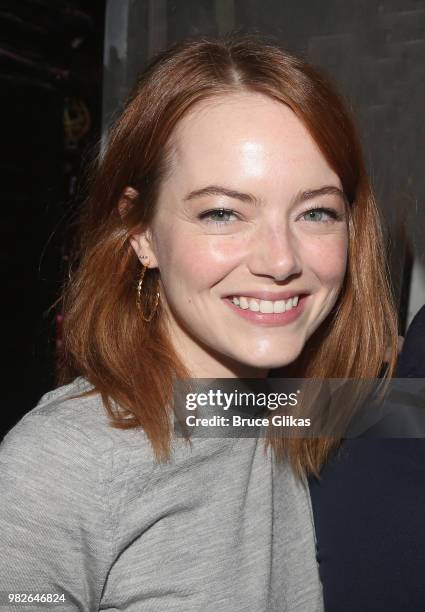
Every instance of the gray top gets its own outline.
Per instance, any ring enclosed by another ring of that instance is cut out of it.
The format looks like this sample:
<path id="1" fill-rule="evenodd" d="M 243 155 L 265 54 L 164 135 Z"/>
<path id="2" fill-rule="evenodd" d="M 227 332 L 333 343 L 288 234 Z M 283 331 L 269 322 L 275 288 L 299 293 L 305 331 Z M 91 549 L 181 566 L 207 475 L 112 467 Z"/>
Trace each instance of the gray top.
<path id="1" fill-rule="evenodd" d="M 7 605 L 7 592 L 63 594 L 65 600 L 50 609 L 65 611 L 192 611 L 237 612 L 287 611 L 314 612 L 323 610 L 321 588 L 317 568 L 311 510 L 307 488 L 295 479 L 288 466 L 278 469 L 264 452 L 262 439 L 194 439 L 191 449 L 183 440 L 174 440 L 172 460 L 165 464 L 155 464 L 149 443 L 141 430 L 118 430 L 111 428 L 99 396 L 73 399 L 68 397 L 89 387 L 86 380 L 79 378 L 71 384 L 48 393 L 5 437 L 0 447 L 0 574 L 1 610 L 17 610 L 16 606 Z M 39 604 L 23 609 L 42 610 L 46 604 Z"/>

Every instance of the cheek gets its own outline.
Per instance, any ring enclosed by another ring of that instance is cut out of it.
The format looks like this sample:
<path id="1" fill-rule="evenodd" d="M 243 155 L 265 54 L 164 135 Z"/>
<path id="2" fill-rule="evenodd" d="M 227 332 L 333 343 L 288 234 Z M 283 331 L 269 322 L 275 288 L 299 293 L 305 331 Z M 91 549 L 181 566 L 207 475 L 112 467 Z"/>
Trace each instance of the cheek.
<path id="1" fill-rule="evenodd" d="M 347 264 L 347 260 L 348 244 L 346 234 L 338 236 L 329 236 L 321 238 L 317 238 L 311 242 L 304 254 L 310 268 L 321 282 L 327 285 L 334 286 L 341 284 L 345 275 Z"/>
<path id="2" fill-rule="evenodd" d="M 187 235 L 176 231 L 171 235 L 165 236 L 162 241 L 163 248 L 158 248 L 158 260 L 164 282 L 171 282 L 174 286 L 176 279 L 181 284 L 195 288 L 208 288 L 217 283 L 237 265 L 241 255 L 241 245 L 229 236 L 224 237 L 200 235 L 199 236 Z"/>

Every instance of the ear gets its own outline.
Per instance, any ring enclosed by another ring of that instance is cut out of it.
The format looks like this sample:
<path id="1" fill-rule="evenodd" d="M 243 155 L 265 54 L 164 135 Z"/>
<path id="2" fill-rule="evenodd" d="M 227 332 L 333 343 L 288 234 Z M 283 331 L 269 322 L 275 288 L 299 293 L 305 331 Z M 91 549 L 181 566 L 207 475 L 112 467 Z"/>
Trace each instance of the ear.
<path id="1" fill-rule="evenodd" d="M 130 236 L 129 240 L 137 256 L 144 265 L 150 268 L 154 268 L 158 267 L 158 262 L 154 250 L 151 230 L 147 228 L 144 232 Z"/>
<path id="2" fill-rule="evenodd" d="M 137 256 L 144 265 L 150 268 L 158 267 L 157 259 L 154 250 L 152 232 L 150 227 L 142 232 L 130 236 L 129 240 Z M 120 199 L 118 206 L 119 214 L 123 217 L 128 207 L 133 205 L 139 194 L 136 190 L 128 186 L 124 191 Z"/>
<path id="3" fill-rule="evenodd" d="M 139 194 L 138 191 L 131 187 L 126 187 L 123 192 L 120 198 L 118 205 L 118 210 L 122 220 L 127 210 L 133 206 Z"/>

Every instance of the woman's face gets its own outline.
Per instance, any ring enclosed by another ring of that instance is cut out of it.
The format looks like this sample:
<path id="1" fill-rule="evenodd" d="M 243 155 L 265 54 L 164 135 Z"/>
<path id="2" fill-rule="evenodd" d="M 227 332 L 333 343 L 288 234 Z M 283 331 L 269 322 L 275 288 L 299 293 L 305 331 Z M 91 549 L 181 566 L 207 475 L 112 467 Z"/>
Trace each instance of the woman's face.
<path id="1" fill-rule="evenodd" d="M 301 122 L 288 107 L 261 94 L 243 93 L 224 95 L 201 103 L 180 121 L 174 133 L 171 169 L 161 187 L 155 218 L 147 233 L 132 237 L 132 243 L 139 255 L 149 255 L 151 267 L 159 266 L 161 281 L 161 300 L 166 311 L 172 342 L 194 377 L 243 377 L 266 376 L 269 369 L 287 365 L 298 357 L 307 341 L 335 304 L 345 275 L 348 245 L 344 195 L 339 178 L 331 168 Z"/>

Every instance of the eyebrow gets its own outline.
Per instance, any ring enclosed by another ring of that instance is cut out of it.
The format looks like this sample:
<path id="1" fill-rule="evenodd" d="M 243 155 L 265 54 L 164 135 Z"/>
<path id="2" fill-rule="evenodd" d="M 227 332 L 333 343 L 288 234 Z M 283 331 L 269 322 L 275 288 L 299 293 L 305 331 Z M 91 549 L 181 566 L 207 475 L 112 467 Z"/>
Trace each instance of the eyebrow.
<path id="1" fill-rule="evenodd" d="M 245 193 L 241 192 L 221 186 L 217 185 L 209 185 L 209 186 L 199 189 L 192 191 L 184 197 L 184 201 L 189 201 L 200 197 L 207 196 L 214 196 L 219 195 L 228 197 L 233 199 L 237 199 L 243 202 L 256 206 L 260 205 L 260 201 L 256 197 L 249 193 Z"/>
<path id="2" fill-rule="evenodd" d="M 184 201 L 188 201 L 205 196 L 215 196 L 219 195 L 239 200 L 254 206 L 259 206 L 263 205 L 263 202 L 250 193 L 246 193 L 231 189 L 218 185 L 210 185 L 203 188 L 191 191 L 184 197 Z M 346 202 L 347 198 L 342 190 L 335 186 L 330 185 L 326 185 L 319 188 L 299 192 L 294 199 L 294 204 L 313 199 L 313 198 L 325 195 L 336 195 L 340 197 Z"/>
<path id="3" fill-rule="evenodd" d="M 298 203 L 303 201 L 307 201 L 316 197 L 327 195 L 334 195 L 338 196 L 342 198 L 345 203 L 349 202 L 343 190 L 335 186 L 331 185 L 326 185 L 319 188 L 310 190 L 304 191 L 296 195 L 295 202 Z"/>

